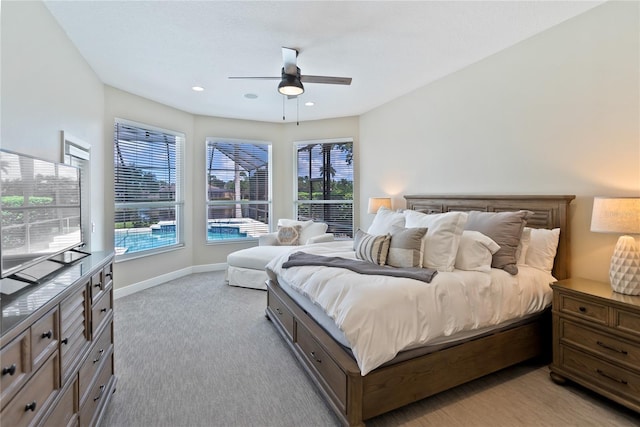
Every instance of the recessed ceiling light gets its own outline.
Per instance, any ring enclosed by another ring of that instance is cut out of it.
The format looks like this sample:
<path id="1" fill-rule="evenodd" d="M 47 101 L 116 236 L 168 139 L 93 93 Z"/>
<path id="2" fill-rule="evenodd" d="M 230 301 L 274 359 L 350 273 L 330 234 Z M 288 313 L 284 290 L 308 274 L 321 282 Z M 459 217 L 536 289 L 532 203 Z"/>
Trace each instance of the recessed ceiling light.
<path id="1" fill-rule="evenodd" d="M 314 106 L 315 104 L 314 102 L 308 101 L 307 103 L 306 101 L 304 105 L 310 107 L 310 106 Z"/>
<path id="2" fill-rule="evenodd" d="M 200 86 L 193 86 L 192 89 L 193 91 L 200 92 L 204 91 L 204 88 Z"/>
<path id="3" fill-rule="evenodd" d="M 244 95 L 245 98 L 250 99 L 254 99 L 258 98 L 258 95 L 252 93 L 248 93 Z"/>

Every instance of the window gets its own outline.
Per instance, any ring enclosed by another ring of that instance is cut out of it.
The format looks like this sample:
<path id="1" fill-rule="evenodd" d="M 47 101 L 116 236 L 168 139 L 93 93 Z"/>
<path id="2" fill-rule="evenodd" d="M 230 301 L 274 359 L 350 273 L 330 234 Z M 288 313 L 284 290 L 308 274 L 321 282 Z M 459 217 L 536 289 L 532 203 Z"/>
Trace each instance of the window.
<path id="1" fill-rule="evenodd" d="M 75 137 L 67 132 L 62 131 L 63 153 L 63 162 L 79 168 L 81 177 L 81 223 L 83 240 L 87 250 L 91 251 L 91 236 L 92 227 L 90 207 L 91 203 L 90 198 L 91 193 L 90 188 L 91 188 L 90 157 L 91 145 Z"/>
<path id="2" fill-rule="evenodd" d="M 207 243 L 213 243 L 241 239 L 254 239 L 270 230 L 269 224 L 271 205 L 271 144 L 266 142 L 234 140 L 209 137 L 206 141 L 206 199 Z"/>
<path id="3" fill-rule="evenodd" d="M 115 231 L 115 248 L 117 259 L 123 259 L 155 253 L 165 250 L 182 246 L 184 242 L 182 234 L 183 208 L 183 156 L 185 140 L 184 134 L 127 121 L 116 119 L 114 141 Z"/>
<path id="4" fill-rule="evenodd" d="M 352 139 L 346 140 L 316 141 L 299 142 L 295 144 L 297 177 L 295 190 L 296 194 L 296 211 L 298 220 L 314 220 L 328 223 L 328 232 L 335 234 L 337 238 L 353 238 L 353 190 L 354 186 L 353 169 L 353 144 Z"/>

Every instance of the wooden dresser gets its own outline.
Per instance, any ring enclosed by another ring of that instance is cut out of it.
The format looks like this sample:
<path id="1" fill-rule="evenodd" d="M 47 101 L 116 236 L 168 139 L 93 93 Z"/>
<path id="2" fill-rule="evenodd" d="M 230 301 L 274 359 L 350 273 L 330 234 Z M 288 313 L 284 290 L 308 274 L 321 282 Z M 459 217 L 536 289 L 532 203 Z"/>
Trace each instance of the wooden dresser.
<path id="1" fill-rule="evenodd" d="M 613 292 L 609 284 L 583 279 L 568 279 L 553 283 L 553 361 L 550 367 L 551 377 L 556 383 L 563 384 L 567 378 L 640 413 L 640 296 L 631 296 Z"/>
<path id="2" fill-rule="evenodd" d="M 2 294 L 0 302 L 2 308 L 0 350 L 1 387 L 0 392 L 0 419 L 3 426 L 93 426 L 98 424 L 115 388 L 113 353 L 113 253 L 94 253 L 60 270 L 43 282 L 8 295 Z"/>

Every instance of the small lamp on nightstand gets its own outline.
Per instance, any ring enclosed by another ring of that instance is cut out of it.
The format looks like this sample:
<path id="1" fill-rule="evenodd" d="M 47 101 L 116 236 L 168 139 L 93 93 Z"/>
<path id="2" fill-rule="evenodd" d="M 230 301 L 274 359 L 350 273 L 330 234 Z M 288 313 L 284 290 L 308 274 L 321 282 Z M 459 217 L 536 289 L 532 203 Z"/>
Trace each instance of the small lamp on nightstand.
<path id="1" fill-rule="evenodd" d="M 591 231 L 597 232 L 625 234 L 619 237 L 612 256 L 609 275 L 612 288 L 615 292 L 630 295 L 640 295 L 640 246 L 633 237 L 627 234 L 640 234 L 640 198 L 622 198 L 594 197 L 591 225 Z"/>
<path id="2" fill-rule="evenodd" d="M 377 213 L 380 208 L 384 207 L 391 210 L 391 198 L 385 197 L 373 197 L 368 199 L 368 213 L 373 214 Z"/>

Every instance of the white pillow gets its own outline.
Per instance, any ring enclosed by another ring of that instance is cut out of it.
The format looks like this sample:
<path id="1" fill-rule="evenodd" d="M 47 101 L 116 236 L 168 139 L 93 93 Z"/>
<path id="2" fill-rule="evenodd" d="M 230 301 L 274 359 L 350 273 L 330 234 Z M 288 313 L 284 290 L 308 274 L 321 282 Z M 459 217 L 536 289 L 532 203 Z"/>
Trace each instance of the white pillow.
<path id="1" fill-rule="evenodd" d="M 500 246 L 493 240 L 487 236 L 477 231 L 465 230 L 462 234 L 455 262 L 455 268 L 461 270 L 487 272 L 491 272 L 492 255 L 499 250 Z"/>
<path id="2" fill-rule="evenodd" d="M 526 265 L 551 273 L 553 266 L 559 240 L 560 228 L 548 229 L 544 229 L 532 228 L 530 241 L 528 249 L 526 253 L 525 260 Z"/>
<path id="3" fill-rule="evenodd" d="M 393 229 L 394 226 L 404 228 L 405 226 L 405 218 L 403 213 L 401 212 L 391 210 L 385 207 L 380 207 L 376 214 L 372 223 L 367 231 L 368 234 L 377 235 L 382 235 L 390 233 Z"/>
<path id="4" fill-rule="evenodd" d="M 467 217 L 467 213 L 463 212 L 450 212 L 438 214 L 426 214 L 411 210 L 404 210 L 406 228 L 422 227 L 426 227 L 428 230 L 424 238 L 424 250 L 423 267 L 433 268 L 440 271 L 453 271 L 462 233 Z"/>
<path id="5" fill-rule="evenodd" d="M 301 226 L 299 237 L 299 244 L 302 245 L 307 244 L 309 238 L 321 235 L 325 233 L 328 227 L 327 223 L 317 222 L 312 221 L 314 220 L 302 221 L 290 219 L 278 219 L 278 226 L 293 227 L 297 225 Z"/>
<path id="6" fill-rule="evenodd" d="M 528 227 L 524 227 L 522 232 L 521 239 L 516 251 L 516 257 L 518 265 L 526 265 L 526 254 L 528 250 L 530 242 L 531 236 L 531 232 L 532 228 Z"/>

